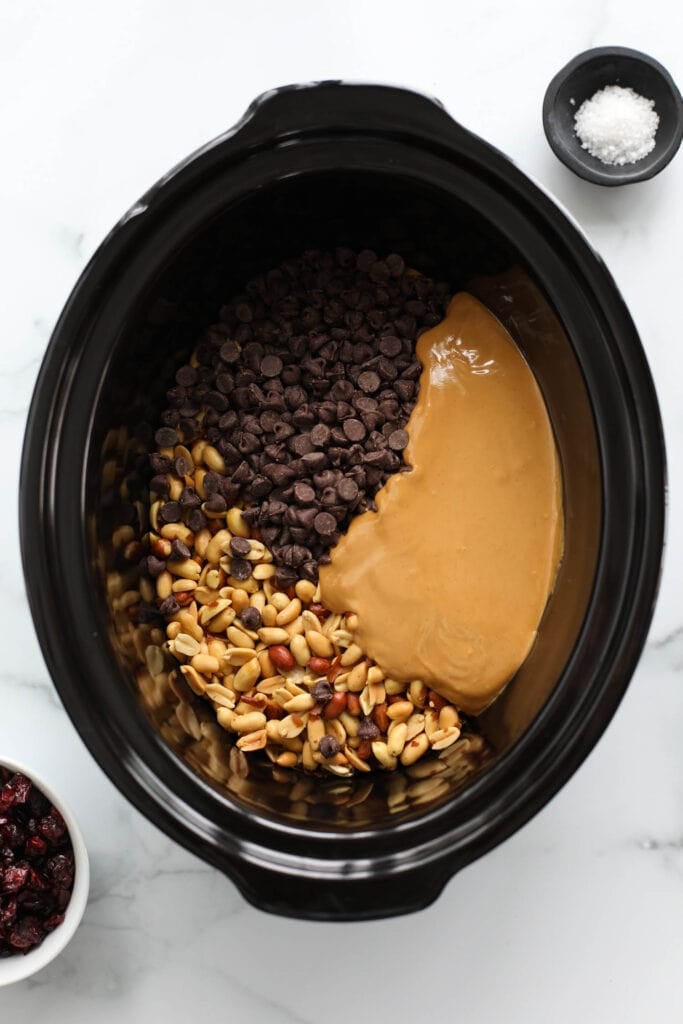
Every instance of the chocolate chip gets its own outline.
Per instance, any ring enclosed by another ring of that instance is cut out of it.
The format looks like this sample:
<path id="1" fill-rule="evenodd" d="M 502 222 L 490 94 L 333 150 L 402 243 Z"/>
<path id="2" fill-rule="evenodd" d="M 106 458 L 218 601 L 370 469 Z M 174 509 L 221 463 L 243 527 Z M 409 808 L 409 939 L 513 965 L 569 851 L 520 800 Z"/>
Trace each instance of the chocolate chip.
<path id="1" fill-rule="evenodd" d="M 359 494 L 359 488 L 357 483 L 352 479 L 348 477 L 344 477 L 339 482 L 336 489 L 338 496 L 345 502 L 350 503 L 356 500 Z"/>
<path id="2" fill-rule="evenodd" d="M 343 420 L 354 416 L 354 409 L 352 405 L 344 401 L 337 402 L 336 410 L 337 420 L 341 422 Z"/>
<path id="3" fill-rule="evenodd" d="M 317 703 L 323 705 L 327 704 L 332 699 L 334 692 L 333 688 L 329 682 L 325 679 L 319 679 L 314 685 L 311 690 L 311 693 Z"/>
<path id="4" fill-rule="evenodd" d="M 240 433 L 239 439 L 236 437 L 238 450 L 243 455 L 252 454 L 261 450 L 261 443 L 257 435 L 246 430 Z"/>
<path id="5" fill-rule="evenodd" d="M 175 539 L 172 543 L 170 559 L 174 561 L 179 561 L 191 558 L 191 552 L 187 545 L 178 539 Z"/>
<path id="6" fill-rule="evenodd" d="M 308 472 L 311 473 L 315 473 L 327 467 L 328 463 L 327 456 L 322 452 L 312 452 L 303 456 L 302 459 Z"/>
<path id="7" fill-rule="evenodd" d="M 332 535 L 337 530 L 337 523 L 333 515 L 327 512 L 319 512 L 314 519 L 314 530 L 323 537 Z"/>
<path id="8" fill-rule="evenodd" d="M 149 457 L 150 466 L 154 474 L 162 475 L 168 473 L 172 467 L 172 463 L 170 459 L 157 453 L 153 453 Z"/>
<path id="9" fill-rule="evenodd" d="M 397 395 L 402 402 L 410 402 L 413 398 L 415 394 L 415 385 L 413 381 L 402 379 L 398 379 L 394 385 L 394 389 Z"/>
<path id="10" fill-rule="evenodd" d="M 173 615 L 180 611 L 180 606 L 175 596 L 172 594 L 161 602 L 159 609 L 160 613 L 165 616 Z"/>
<path id="11" fill-rule="evenodd" d="M 380 378 L 376 372 L 372 371 L 363 371 L 358 378 L 358 385 L 365 394 L 372 394 L 380 388 L 381 384 Z"/>
<path id="12" fill-rule="evenodd" d="M 312 560 L 305 563 L 300 570 L 302 578 L 311 582 L 316 582 L 318 578 L 318 572 L 317 563 Z"/>
<path id="13" fill-rule="evenodd" d="M 238 558 L 243 557 L 251 553 L 251 542 L 246 538 L 235 536 L 231 538 L 229 546 L 230 554 Z"/>
<path id="14" fill-rule="evenodd" d="M 225 372 L 217 374 L 216 379 L 216 388 L 222 393 L 227 395 L 231 393 L 234 387 L 234 378 L 230 373 Z"/>
<path id="15" fill-rule="evenodd" d="M 393 278 L 398 278 L 402 276 L 405 270 L 405 263 L 403 258 L 399 254 L 393 253 L 387 256 L 385 262 Z"/>
<path id="16" fill-rule="evenodd" d="M 297 581 L 299 577 L 298 572 L 285 566 L 280 566 L 275 578 L 280 589 L 285 590 L 294 585 Z"/>
<path id="17" fill-rule="evenodd" d="M 375 467 L 380 467 L 384 465 L 384 451 L 369 451 L 363 456 L 363 460 L 366 466 Z"/>
<path id="18" fill-rule="evenodd" d="M 168 501 L 161 506 L 158 512 L 158 517 L 163 523 L 168 524 L 179 522 L 182 515 L 182 511 L 179 502 L 175 501 Z"/>
<path id="19" fill-rule="evenodd" d="M 408 433 L 403 429 L 396 429 L 388 436 L 388 444 L 391 449 L 398 452 L 403 450 L 407 446 L 409 439 Z"/>
<path id="20" fill-rule="evenodd" d="M 262 467 L 263 475 L 269 478 L 276 487 L 280 487 L 292 481 L 296 475 L 289 466 L 279 463 L 268 463 Z"/>
<path id="21" fill-rule="evenodd" d="M 240 463 L 241 459 L 241 455 L 238 449 L 230 442 L 225 439 L 222 439 L 216 444 L 227 465 L 235 465 Z"/>
<path id="22" fill-rule="evenodd" d="M 215 514 L 221 514 L 227 510 L 227 502 L 223 495 L 218 493 L 215 493 L 210 495 L 204 505 L 205 510 Z"/>
<path id="23" fill-rule="evenodd" d="M 309 485 L 303 482 L 298 481 L 294 486 L 294 490 L 293 492 L 295 500 L 301 505 L 305 505 L 312 504 L 315 500 L 315 490 Z"/>
<path id="24" fill-rule="evenodd" d="M 246 628 L 252 631 L 255 631 L 262 627 L 262 617 L 260 612 L 256 607 L 248 606 L 241 611 L 239 615 L 239 619 Z"/>
<path id="25" fill-rule="evenodd" d="M 279 421 L 279 417 L 275 411 L 267 409 L 260 414 L 259 421 L 262 428 L 266 433 L 272 433 L 275 429 Z"/>
<path id="26" fill-rule="evenodd" d="M 203 480 L 203 485 L 204 489 L 208 495 L 220 493 L 222 486 L 222 478 L 217 472 L 210 471 L 205 474 Z"/>
<path id="27" fill-rule="evenodd" d="M 177 371 L 175 377 L 177 384 L 183 387 L 188 388 L 195 384 L 197 377 L 197 370 L 193 367 L 189 365 L 183 365 Z"/>
<path id="28" fill-rule="evenodd" d="M 291 438 L 288 443 L 288 446 L 292 452 L 299 456 L 302 456 L 313 451 L 314 448 L 310 434 L 299 434 Z"/>
<path id="29" fill-rule="evenodd" d="M 325 423 L 317 423 L 312 429 L 309 436 L 312 444 L 316 447 L 323 448 L 329 443 L 330 435 L 330 429 Z"/>
<path id="30" fill-rule="evenodd" d="M 387 282 L 391 275 L 389 268 L 385 262 L 381 260 L 377 260 L 371 267 L 369 271 L 369 276 L 375 283 L 382 284 Z"/>
<path id="31" fill-rule="evenodd" d="M 179 498 L 179 503 L 182 509 L 185 510 L 198 509 L 201 505 L 201 498 L 196 493 L 193 487 L 187 485 L 182 491 Z"/>
<path id="32" fill-rule="evenodd" d="M 315 518 L 319 510 L 317 506 L 313 506 L 308 508 L 302 508 L 296 509 L 296 517 L 297 525 L 308 531 L 312 531 Z"/>
<path id="33" fill-rule="evenodd" d="M 150 481 L 150 489 L 156 492 L 158 495 L 163 496 L 167 494 L 170 489 L 170 485 L 166 475 L 159 474 L 153 477 Z"/>
<path id="34" fill-rule="evenodd" d="M 324 735 L 319 742 L 318 749 L 323 758 L 330 759 L 339 753 L 340 747 L 339 743 L 335 737 L 330 735 Z"/>
<path id="35" fill-rule="evenodd" d="M 371 718 L 365 718 L 359 723 L 358 730 L 358 735 L 361 740 L 375 740 L 380 734 L 379 728 Z"/>
<path id="36" fill-rule="evenodd" d="M 272 489 L 272 482 L 266 478 L 260 475 L 256 475 L 251 482 L 248 489 L 251 498 L 257 500 L 262 498 L 269 494 Z"/>
<path id="37" fill-rule="evenodd" d="M 229 339 L 221 345 L 220 352 L 220 357 L 225 363 L 232 364 L 238 362 L 240 358 L 240 348 L 234 340 Z"/>
<path id="38" fill-rule="evenodd" d="M 311 558 L 311 551 L 307 548 L 300 544 L 292 544 L 290 545 L 284 545 L 278 550 L 282 563 L 287 566 L 297 568 Z"/>
<path id="39" fill-rule="evenodd" d="M 421 367 L 418 363 L 411 363 L 407 368 L 402 371 L 402 379 L 410 381 L 416 381 L 422 372 Z"/>
<path id="40" fill-rule="evenodd" d="M 260 511 L 260 520 L 264 522 L 282 522 L 288 506 L 284 502 L 277 500 L 271 500 L 263 504 Z"/>
<path id="41" fill-rule="evenodd" d="M 273 431 L 275 440 L 279 442 L 283 441 L 295 434 L 296 432 L 295 428 L 290 424 L 282 420 L 280 420 Z"/>
<path id="42" fill-rule="evenodd" d="M 335 424 L 337 416 L 336 411 L 337 407 L 335 402 L 324 401 L 317 406 L 317 412 L 320 422 L 327 425 Z"/>
<path id="43" fill-rule="evenodd" d="M 394 381 L 398 375 L 398 370 L 395 363 L 391 360 L 383 356 L 381 356 L 377 364 L 377 369 L 383 381 L 388 382 Z"/>
<path id="44" fill-rule="evenodd" d="M 175 460 L 174 467 L 177 476 L 182 478 L 191 473 L 193 468 L 192 463 L 187 458 L 180 456 Z"/>
<path id="45" fill-rule="evenodd" d="M 177 431 L 170 427 L 160 427 L 155 434 L 155 442 L 160 447 L 172 447 L 177 443 L 178 439 Z"/>
<path id="46" fill-rule="evenodd" d="M 230 575 L 235 579 L 239 581 L 245 581 L 252 575 L 252 566 L 249 562 L 242 558 L 232 558 L 230 566 Z"/>
<path id="47" fill-rule="evenodd" d="M 399 338 L 394 335 L 385 335 L 380 339 L 379 346 L 379 350 L 385 357 L 392 358 L 396 357 L 402 350 L 402 344 Z"/>
<path id="48" fill-rule="evenodd" d="M 353 442 L 361 442 L 365 437 L 367 432 L 365 426 L 360 420 L 353 418 L 344 420 L 343 427 L 343 431 L 347 438 Z"/>
<path id="49" fill-rule="evenodd" d="M 275 378 L 280 374 L 283 368 L 283 363 L 281 358 L 275 355 L 267 355 L 262 359 L 260 367 L 262 375 L 267 378 Z"/>
<path id="50" fill-rule="evenodd" d="M 145 565 L 147 572 L 151 578 L 157 578 L 166 568 L 166 564 L 164 560 L 150 554 L 145 561 Z"/>
<path id="51" fill-rule="evenodd" d="M 190 513 L 187 523 L 190 530 L 196 533 L 205 528 L 208 524 L 208 520 L 200 508 L 195 508 Z"/>

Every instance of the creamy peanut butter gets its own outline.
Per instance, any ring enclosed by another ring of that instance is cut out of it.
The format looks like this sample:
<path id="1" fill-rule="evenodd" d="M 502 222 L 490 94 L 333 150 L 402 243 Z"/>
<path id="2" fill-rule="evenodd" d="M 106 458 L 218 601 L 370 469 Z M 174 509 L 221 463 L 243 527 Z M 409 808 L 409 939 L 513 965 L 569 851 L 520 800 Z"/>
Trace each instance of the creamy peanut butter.
<path id="1" fill-rule="evenodd" d="M 402 681 L 420 679 L 468 713 L 479 714 L 499 693 L 524 661 L 533 643 L 563 549 L 561 477 L 553 433 L 539 387 L 524 358 L 500 322 L 472 296 L 461 292 L 452 299 L 445 320 L 419 338 L 416 351 L 423 367 L 418 401 L 408 423 L 409 442 L 404 456 L 412 471 L 394 475 L 376 495 L 377 511 L 358 516 L 331 553 L 331 564 L 320 568 L 322 603 L 336 612 L 355 611 L 359 619 L 357 641 L 390 677 Z"/>

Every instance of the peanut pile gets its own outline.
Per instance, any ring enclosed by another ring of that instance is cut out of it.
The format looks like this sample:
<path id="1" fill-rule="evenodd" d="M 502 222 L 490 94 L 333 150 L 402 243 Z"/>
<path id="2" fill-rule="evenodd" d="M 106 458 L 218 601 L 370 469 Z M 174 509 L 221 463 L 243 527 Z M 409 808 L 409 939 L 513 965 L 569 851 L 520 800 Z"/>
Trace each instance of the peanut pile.
<path id="1" fill-rule="evenodd" d="M 202 482 L 207 472 L 221 473 L 221 454 L 203 439 L 189 449 L 179 444 L 160 453 L 186 471 L 181 478 L 174 467 L 168 473 L 163 497 L 152 491 L 145 575 L 138 582 L 142 600 L 157 607 L 166 619 L 166 648 L 179 663 L 179 670 L 194 693 L 211 702 L 219 725 L 237 736 L 237 747 L 246 753 L 263 750 L 276 765 L 343 775 L 412 765 L 430 750 L 437 752 L 452 746 L 460 738 L 461 724 L 457 710 L 418 680 L 407 683 L 389 679 L 353 639 L 358 623 L 354 613 L 332 614 L 321 605 L 319 586 L 303 578 L 285 590 L 278 589 L 272 553 L 235 506 L 221 513 L 213 510 Z M 194 487 L 209 525 L 194 533 L 184 522 L 166 522 L 163 505 L 175 502 L 185 486 Z"/>

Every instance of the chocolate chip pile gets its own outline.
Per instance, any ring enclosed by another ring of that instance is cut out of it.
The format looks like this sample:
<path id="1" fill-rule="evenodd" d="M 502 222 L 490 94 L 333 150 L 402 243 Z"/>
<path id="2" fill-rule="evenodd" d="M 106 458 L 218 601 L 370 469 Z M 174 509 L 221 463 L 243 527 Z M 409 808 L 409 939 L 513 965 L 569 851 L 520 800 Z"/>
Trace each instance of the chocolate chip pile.
<path id="1" fill-rule="evenodd" d="M 301 579 L 317 582 L 318 568 L 355 515 L 374 507 L 374 495 L 393 473 L 407 468 L 401 455 L 409 440 L 405 427 L 416 401 L 421 367 L 414 352 L 418 334 L 443 318 L 449 288 L 407 269 L 401 256 L 394 253 L 382 259 L 368 249 L 357 254 L 341 247 L 333 253 L 310 251 L 249 282 L 243 291 L 220 310 L 220 320 L 204 331 L 189 362 L 179 368 L 155 437 L 159 450 L 151 456 L 151 488 L 162 500 L 159 525 L 183 522 L 195 534 L 232 506 L 241 506 L 245 519 L 273 553 L 278 585 L 284 589 Z M 177 445 L 189 446 L 201 438 L 211 446 L 214 465 L 202 476 L 202 496 L 193 484 L 191 462 L 174 453 Z M 169 472 L 185 483 L 179 494 L 169 495 Z M 161 566 L 149 565 L 150 576 L 158 575 Z"/>
<path id="2" fill-rule="evenodd" d="M 25 775 L 0 766 L 0 957 L 29 952 L 64 920 L 64 913 L 70 900 L 75 872 L 73 850 L 66 826 L 59 812 Z"/>

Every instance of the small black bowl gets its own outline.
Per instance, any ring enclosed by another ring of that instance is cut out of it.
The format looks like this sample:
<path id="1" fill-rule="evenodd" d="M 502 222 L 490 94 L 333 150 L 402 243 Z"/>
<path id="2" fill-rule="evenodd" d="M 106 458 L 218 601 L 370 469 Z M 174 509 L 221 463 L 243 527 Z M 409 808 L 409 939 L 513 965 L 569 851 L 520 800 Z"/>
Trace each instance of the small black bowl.
<path id="1" fill-rule="evenodd" d="M 680 145 L 683 134 L 683 103 L 679 90 L 668 71 L 654 59 L 638 51 L 621 47 L 602 47 L 588 50 L 574 58 L 552 79 L 545 94 L 543 106 L 543 125 L 548 142 L 559 159 L 577 175 L 596 184 L 612 186 L 636 182 L 652 178 L 672 160 Z M 639 94 L 653 100 L 660 119 L 654 149 L 637 163 L 621 165 L 604 164 L 582 147 L 574 126 L 575 115 L 582 103 L 604 87 L 615 84 L 632 89 Z"/>

